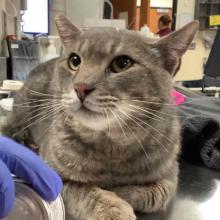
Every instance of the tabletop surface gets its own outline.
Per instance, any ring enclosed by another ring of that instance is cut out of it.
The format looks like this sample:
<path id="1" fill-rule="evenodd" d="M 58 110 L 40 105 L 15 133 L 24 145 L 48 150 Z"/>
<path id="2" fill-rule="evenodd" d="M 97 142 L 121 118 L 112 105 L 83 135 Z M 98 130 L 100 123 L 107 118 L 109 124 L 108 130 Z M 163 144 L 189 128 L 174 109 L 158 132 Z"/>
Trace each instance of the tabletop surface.
<path id="1" fill-rule="evenodd" d="M 220 220 L 220 171 L 214 170 L 204 167 L 198 165 L 194 165 L 184 162 L 181 166 L 178 192 L 173 202 L 168 209 L 164 212 L 156 213 L 149 215 L 145 215 L 139 216 L 138 220 Z"/>

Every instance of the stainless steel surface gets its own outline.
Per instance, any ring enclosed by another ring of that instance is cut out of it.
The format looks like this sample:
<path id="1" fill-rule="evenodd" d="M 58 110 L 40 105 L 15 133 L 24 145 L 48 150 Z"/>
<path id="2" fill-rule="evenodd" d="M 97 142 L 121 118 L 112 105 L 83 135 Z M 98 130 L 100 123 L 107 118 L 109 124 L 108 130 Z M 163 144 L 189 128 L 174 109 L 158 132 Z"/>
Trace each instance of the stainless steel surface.
<path id="1" fill-rule="evenodd" d="M 21 181 L 15 180 L 16 182 L 16 195 L 15 206 L 12 211 L 7 217 L 3 218 L 3 220 L 13 220 L 17 219 L 22 220 L 63 220 L 65 219 L 65 215 L 64 206 L 62 200 L 60 196 L 53 202 L 49 203 L 45 201 L 37 195 L 37 193 Z"/>
<path id="2" fill-rule="evenodd" d="M 220 220 L 220 171 L 212 170 L 208 168 L 194 165 L 184 162 L 181 166 L 180 178 L 178 194 L 172 204 L 166 212 L 161 212 L 149 215 L 145 215 L 139 216 L 138 220 Z"/>
<path id="3" fill-rule="evenodd" d="M 220 220 L 220 171 L 210 169 L 203 166 L 193 165 L 185 162 L 181 164 L 179 189 L 176 197 L 170 206 L 165 212 L 161 212 L 145 215 L 138 215 L 138 220 Z M 13 220 L 17 219 L 28 220 L 64 220 L 64 208 L 62 200 L 58 199 L 58 203 L 57 201 L 51 204 L 47 203 L 41 199 L 35 192 L 25 185 L 20 183 L 16 183 L 16 204 L 14 209 L 10 215 L 2 220 Z"/>

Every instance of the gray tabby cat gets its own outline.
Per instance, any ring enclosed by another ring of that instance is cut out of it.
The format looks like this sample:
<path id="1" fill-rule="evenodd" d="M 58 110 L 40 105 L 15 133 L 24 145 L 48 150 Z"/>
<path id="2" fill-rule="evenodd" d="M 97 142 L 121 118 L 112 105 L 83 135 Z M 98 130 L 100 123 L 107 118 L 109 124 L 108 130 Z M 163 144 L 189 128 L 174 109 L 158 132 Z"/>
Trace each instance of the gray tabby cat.
<path id="1" fill-rule="evenodd" d="M 109 28 L 101 28 L 93 29 L 82 32 L 66 19 L 63 15 L 59 15 L 56 19 L 57 28 L 66 53 L 61 57 L 40 65 L 31 72 L 28 80 L 15 99 L 15 103 L 12 117 L 5 131 L 10 136 L 30 146 L 38 146 L 39 153 L 49 165 L 55 169 L 62 177 L 64 182 L 63 196 L 67 214 L 70 219 L 85 220 L 136 220 L 135 211 L 147 213 L 165 209 L 175 194 L 178 180 L 178 165 L 177 158 L 179 150 L 179 128 L 171 96 L 172 75 L 178 67 L 180 58 L 187 49 L 193 38 L 198 26 L 198 22 L 192 22 L 176 32 L 156 42 L 151 42 L 134 32 Z"/>

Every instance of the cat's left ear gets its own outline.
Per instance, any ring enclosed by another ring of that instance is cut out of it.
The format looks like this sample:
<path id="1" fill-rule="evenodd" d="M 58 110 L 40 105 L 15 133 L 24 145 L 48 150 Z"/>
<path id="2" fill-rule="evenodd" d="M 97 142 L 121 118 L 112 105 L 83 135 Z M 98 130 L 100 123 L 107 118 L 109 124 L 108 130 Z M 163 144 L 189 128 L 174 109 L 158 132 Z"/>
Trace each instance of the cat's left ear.
<path id="1" fill-rule="evenodd" d="M 198 29 L 199 23 L 198 21 L 193 21 L 180 29 L 176 31 L 165 37 L 164 37 L 153 44 L 159 51 L 163 58 L 164 59 L 163 64 L 165 69 L 172 75 L 174 75 L 179 67 L 182 55 L 184 54 L 190 45 Z"/>
<path id="2" fill-rule="evenodd" d="M 81 33 L 81 31 L 68 20 L 63 14 L 60 14 L 55 17 L 55 21 L 59 35 L 61 39 L 62 43 L 64 47 L 65 48 L 69 48 L 73 42 Z"/>

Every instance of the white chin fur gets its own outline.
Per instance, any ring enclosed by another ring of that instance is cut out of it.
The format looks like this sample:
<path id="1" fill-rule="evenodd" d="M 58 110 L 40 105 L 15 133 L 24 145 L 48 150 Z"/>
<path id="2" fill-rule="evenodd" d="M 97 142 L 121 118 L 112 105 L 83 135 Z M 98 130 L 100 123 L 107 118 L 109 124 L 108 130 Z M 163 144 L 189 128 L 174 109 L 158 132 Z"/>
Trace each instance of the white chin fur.
<path id="1" fill-rule="evenodd" d="M 100 131 L 102 131 L 108 129 L 108 122 L 106 118 L 100 114 L 101 115 L 97 115 L 89 114 L 78 111 L 79 112 L 76 112 L 75 116 L 74 116 L 77 121 L 84 126 L 89 128 L 93 130 Z"/>
<path id="2" fill-rule="evenodd" d="M 81 106 L 82 105 L 80 100 L 78 99 L 77 95 L 73 89 L 70 93 L 66 93 L 62 95 L 62 103 L 65 109 L 69 109 L 71 111 L 70 114 L 73 112 L 77 111 Z"/>
<path id="3" fill-rule="evenodd" d="M 115 120 L 114 117 L 109 117 L 108 120 L 106 115 L 106 117 L 101 113 L 96 113 L 92 111 L 91 112 L 85 112 L 80 110 L 80 108 L 82 105 L 81 101 L 79 100 L 77 95 L 73 89 L 70 93 L 67 93 L 63 94 L 62 99 L 62 103 L 64 107 L 66 110 L 66 112 L 74 117 L 74 119 L 84 126 L 93 130 L 100 131 L 106 130 L 109 129 L 109 124 L 110 122 L 110 128 L 114 122 L 115 124 Z"/>

